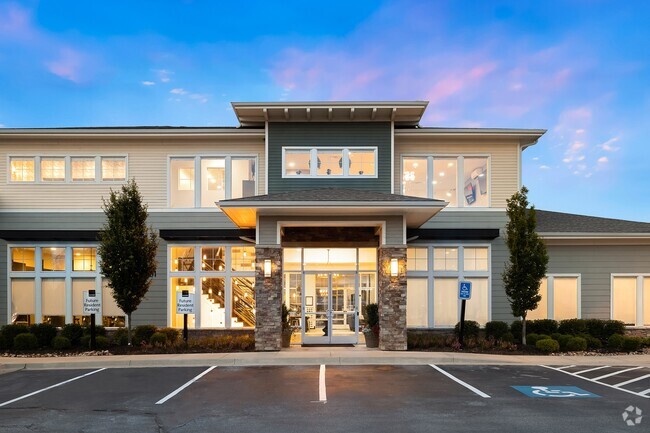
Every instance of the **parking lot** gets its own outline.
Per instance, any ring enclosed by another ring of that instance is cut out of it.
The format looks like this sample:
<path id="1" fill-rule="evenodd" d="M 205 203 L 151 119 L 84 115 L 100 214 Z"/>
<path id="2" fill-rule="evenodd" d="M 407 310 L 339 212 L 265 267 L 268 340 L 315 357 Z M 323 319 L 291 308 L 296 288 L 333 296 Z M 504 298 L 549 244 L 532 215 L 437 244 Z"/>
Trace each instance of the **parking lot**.
<path id="1" fill-rule="evenodd" d="M 617 431 L 648 431 L 650 412 L 650 368 L 643 366 L 616 367 L 474 366 L 444 365 L 389 366 L 322 366 L 117 368 L 82 370 L 25 370 L 0 375 L 0 432 L 40 431 L 55 432 L 85 431 L 170 432 L 226 431 L 249 432 L 305 432 L 309 431 L 446 432 L 546 432 L 553 428 L 572 432 Z M 625 420 L 622 416 L 631 407 Z"/>

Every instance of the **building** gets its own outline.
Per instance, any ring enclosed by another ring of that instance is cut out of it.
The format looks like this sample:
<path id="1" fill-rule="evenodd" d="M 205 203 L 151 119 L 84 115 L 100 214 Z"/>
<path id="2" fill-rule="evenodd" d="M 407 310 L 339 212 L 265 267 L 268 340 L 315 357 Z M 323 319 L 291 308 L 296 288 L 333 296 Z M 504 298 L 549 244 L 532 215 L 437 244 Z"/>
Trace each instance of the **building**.
<path id="1" fill-rule="evenodd" d="M 106 326 L 122 326 L 125 320 L 102 281 L 95 245 L 103 220 L 101 198 L 130 178 L 135 178 L 149 207 L 150 222 L 160 235 L 159 266 L 151 290 L 133 317 L 134 324 L 182 327 L 182 316 L 175 313 L 177 291 L 194 291 L 198 310 L 190 318 L 190 328 L 255 333 L 257 350 L 279 350 L 281 304 L 284 299 L 303 344 L 357 343 L 365 304 L 376 302 L 380 305 L 381 349 L 406 350 L 406 328 L 451 328 L 459 321 L 458 281 L 471 280 L 473 291 L 466 318 L 483 323 L 492 320 L 513 320 L 501 277 L 508 253 L 503 239 L 506 200 L 521 187 L 521 154 L 546 132 L 536 129 L 439 128 L 418 126 L 427 102 L 381 102 L 232 103 L 241 127 L 205 128 L 176 127 L 0 129 L 0 180 L 0 305 L 7 306 L 0 323 L 83 323 L 81 293 L 94 288 L 103 298 L 101 321 Z M 538 211 L 539 233 L 546 239 L 550 254 L 549 274 L 542 287 L 543 301 L 532 317 L 619 319 L 636 328 L 650 325 L 650 224 Z"/>

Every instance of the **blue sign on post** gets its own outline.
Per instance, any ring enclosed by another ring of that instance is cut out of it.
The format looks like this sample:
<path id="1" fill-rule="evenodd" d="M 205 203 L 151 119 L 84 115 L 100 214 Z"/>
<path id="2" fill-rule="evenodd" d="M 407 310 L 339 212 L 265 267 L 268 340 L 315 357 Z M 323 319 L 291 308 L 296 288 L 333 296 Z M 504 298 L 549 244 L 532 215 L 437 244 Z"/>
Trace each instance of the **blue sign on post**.
<path id="1" fill-rule="evenodd" d="M 473 283 L 466 281 L 461 281 L 459 284 L 459 299 L 464 300 L 472 299 L 471 298 L 471 284 Z"/>

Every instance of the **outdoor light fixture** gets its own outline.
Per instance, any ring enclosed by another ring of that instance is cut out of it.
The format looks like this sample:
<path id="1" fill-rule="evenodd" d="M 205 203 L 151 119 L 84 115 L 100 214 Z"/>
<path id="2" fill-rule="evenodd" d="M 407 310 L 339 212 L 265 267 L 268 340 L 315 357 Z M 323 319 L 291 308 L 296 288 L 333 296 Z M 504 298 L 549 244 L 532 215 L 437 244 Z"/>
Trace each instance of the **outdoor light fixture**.
<path id="1" fill-rule="evenodd" d="M 398 259 L 394 258 L 392 258 L 390 264 L 390 272 L 392 277 L 396 277 L 398 274 Z"/>
<path id="2" fill-rule="evenodd" d="M 265 259 L 264 262 L 264 277 L 266 278 L 270 278 L 271 276 L 271 260 L 269 259 Z"/>

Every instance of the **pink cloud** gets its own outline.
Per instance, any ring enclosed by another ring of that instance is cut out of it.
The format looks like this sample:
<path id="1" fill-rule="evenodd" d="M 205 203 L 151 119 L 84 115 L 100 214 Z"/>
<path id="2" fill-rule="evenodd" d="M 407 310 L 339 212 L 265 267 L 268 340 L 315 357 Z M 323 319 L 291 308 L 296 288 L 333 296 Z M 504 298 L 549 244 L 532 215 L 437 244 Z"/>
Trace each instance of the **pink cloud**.
<path id="1" fill-rule="evenodd" d="M 30 11 L 16 4 L 9 3 L 4 6 L 0 5 L 0 34 L 7 38 L 14 39 L 31 39 L 37 35 L 32 23 L 32 15 Z"/>
<path id="2" fill-rule="evenodd" d="M 57 59 L 45 63 L 48 70 L 53 74 L 67 80 L 77 83 L 82 82 L 82 70 L 85 65 L 84 55 L 76 50 L 69 48 L 62 48 Z"/>

